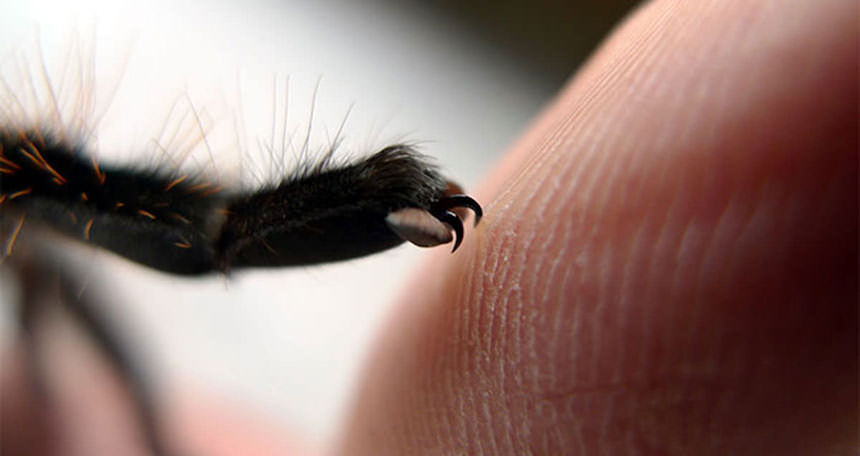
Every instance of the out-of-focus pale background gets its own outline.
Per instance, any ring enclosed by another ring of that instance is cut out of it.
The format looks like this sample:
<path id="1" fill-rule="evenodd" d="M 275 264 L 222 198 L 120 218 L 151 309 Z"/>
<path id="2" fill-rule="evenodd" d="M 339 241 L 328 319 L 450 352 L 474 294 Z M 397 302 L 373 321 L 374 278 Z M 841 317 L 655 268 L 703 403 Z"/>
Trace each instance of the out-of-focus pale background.
<path id="1" fill-rule="evenodd" d="M 246 0 L 242 1 L 160 0 L 142 2 L 31 0 L 0 5 L 0 65 L 11 90 L 25 90 L 14 82 L 22 57 L 38 69 L 40 48 L 50 77 L 56 85 L 72 55 L 93 55 L 99 106 L 104 111 L 93 141 L 102 160 L 152 162 L 156 142 L 183 150 L 183 142 L 207 130 L 207 143 L 199 143 L 186 163 L 215 172 L 231 185 L 252 185 L 273 175 L 273 158 L 264 151 L 273 142 L 288 162 L 305 148 L 316 154 L 340 139 L 339 156 L 361 155 L 396 141 L 415 142 L 465 188 L 473 188 L 608 30 L 636 1 L 606 2 L 417 2 L 322 0 Z M 277 424 L 307 434 L 311 441 L 324 442 L 335 430 L 366 354 L 390 303 L 426 251 L 409 245 L 369 258 L 328 266 L 237 273 L 228 278 L 184 279 L 157 274 L 100 252 L 88 252 L 82 260 L 92 283 L 106 286 L 111 312 L 145 359 L 155 382 L 164 388 L 195 386 L 238 401 Z M 2 335 L 11 333 L 7 317 Z"/>

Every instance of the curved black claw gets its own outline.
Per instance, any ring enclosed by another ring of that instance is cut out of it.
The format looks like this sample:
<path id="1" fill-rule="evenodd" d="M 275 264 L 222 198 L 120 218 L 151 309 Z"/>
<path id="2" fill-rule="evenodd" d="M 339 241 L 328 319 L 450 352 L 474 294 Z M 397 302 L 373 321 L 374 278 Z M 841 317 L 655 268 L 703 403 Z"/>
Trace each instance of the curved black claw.
<path id="1" fill-rule="evenodd" d="M 446 196 L 432 204 L 432 211 L 437 212 L 446 211 L 453 208 L 464 207 L 472 210 L 475 214 L 475 220 L 474 224 L 476 227 L 483 215 L 482 209 L 478 202 L 469 196 L 464 194 L 455 194 Z"/>
<path id="2" fill-rule="evenodd" d="M 462 221 L 460 219 L 455 213 L 449 210 L 439 210 L 432 213 L 438 220 L 450 226 L 455 232 L 456 236 L 454 246 L 451 253 L 454 253 L 462 242 L 464 234 Z"/>

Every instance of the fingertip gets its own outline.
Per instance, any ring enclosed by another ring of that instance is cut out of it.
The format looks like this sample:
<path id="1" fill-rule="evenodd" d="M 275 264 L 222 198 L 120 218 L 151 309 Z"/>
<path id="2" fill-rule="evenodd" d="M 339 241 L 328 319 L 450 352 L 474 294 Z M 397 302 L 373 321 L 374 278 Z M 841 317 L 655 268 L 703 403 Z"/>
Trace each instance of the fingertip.
<path id="1" fill-rule="evenodd" d="M 421 272 L 422 293 L 409 293 L 390 321 L 368 368 L 342 448 L 362 454 L 408 452 L 662 452 L 688 453 L 749 451 L 764 454 L 813 454 L 824 448 L 847 448 L 857 419 L 841 404 L 856 403 L 857 272 L 856 57 L 845 54 L 857 31 L 845 27 L 846 4 L 775 3 L 711 2 L 688 4 L 653 1 L 623 25 L 513 149 L 477 194 L 488 215 L 456 260 L 443 267 L 437 262 Z"/>

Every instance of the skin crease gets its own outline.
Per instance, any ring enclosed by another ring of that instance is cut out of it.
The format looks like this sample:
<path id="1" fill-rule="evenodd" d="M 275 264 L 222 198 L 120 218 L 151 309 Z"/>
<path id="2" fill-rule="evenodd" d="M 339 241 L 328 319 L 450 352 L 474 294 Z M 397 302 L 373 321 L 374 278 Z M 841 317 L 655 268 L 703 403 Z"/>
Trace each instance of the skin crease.
<path id="1" fill-rule="evenodd" d="M 856 454 L 858 421 L 858 270 L 857 3 L 843 0 L 665 1 L 648 2 L 620 26 L 514 147 L 474 197 L 485 204 L 485 217 L 453 257 L 438 248 L 406 293 L 379 336 L 333 453 L 352 454 Z M 308 454 L 280 432 L 249 420 L 237 420 L 235 407 L 198 408 L 172 414 L 170 426 L 191 454 Z M 15 376 L 4 370 L 3 422 L 39 423 L 32 413 L 23 422 L 25 395 L 8 395 Z"/>

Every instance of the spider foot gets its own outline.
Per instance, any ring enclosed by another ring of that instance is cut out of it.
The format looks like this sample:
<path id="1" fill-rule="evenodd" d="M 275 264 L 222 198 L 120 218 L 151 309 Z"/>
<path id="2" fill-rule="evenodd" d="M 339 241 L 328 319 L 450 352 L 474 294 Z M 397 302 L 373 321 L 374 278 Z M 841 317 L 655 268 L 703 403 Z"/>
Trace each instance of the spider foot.
<path id="1" fill-rule="evenodd" d="M 430 247 L 454 241 L 452 253 L 456 251 L 461 244 L 464 234 L 462 219 L 466 217 L 465 209 L 471 209 L 475 214 L 474 226 L 478 224 L 482 216 L 482 207 L 472 198 L 463 194 L 448 194 L 432 204 L 429 210 L 411 207 L 392 212 L 386 218 L 387 225 L 403 239 L 421 247 Z M 456 237 L 451 234 L 452 230 Z"/>

